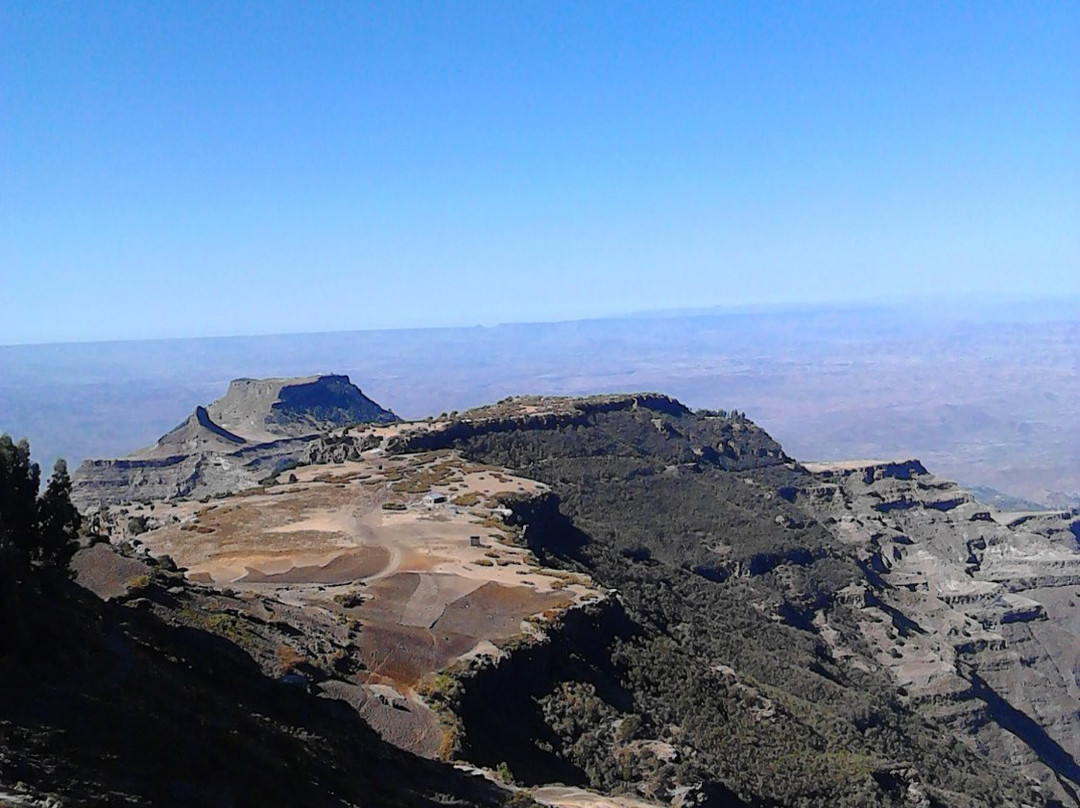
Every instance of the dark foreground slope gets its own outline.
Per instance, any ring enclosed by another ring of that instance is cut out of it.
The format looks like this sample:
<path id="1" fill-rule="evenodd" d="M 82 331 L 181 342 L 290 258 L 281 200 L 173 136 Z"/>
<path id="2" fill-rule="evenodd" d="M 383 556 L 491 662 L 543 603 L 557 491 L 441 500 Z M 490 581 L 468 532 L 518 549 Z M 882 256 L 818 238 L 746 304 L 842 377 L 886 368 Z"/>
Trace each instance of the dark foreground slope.
<path id="1" fill-rule="evenodd" d="M 575 779 L 603 789 L 632 789 L 667 799 L 704 801 L 716 805 L 937 805 L 964 806 L 1044 804 L 1046 797 L 1014 768 L 986 758 L 916 712 L 904 691 L 870 653 L 834 653 L 833 647 L 863 647 L 852 591 L 874 590 L 873 574 L 850 547 L 784 497 L 811 480 L 765 433 L 738 415 L 692 413 L 669 402 L 654 408 L 644 399 L 623 408 L 582 409 L 581 418 L 518 423 L 516 429 L 469 429 L 446 433 L 469 457 L 509 467 L 553 486 L 562 512 L 520 513 L 530 545 L 552 563 L 583 567 L 601 584 L 618 589 L 625 614 L 608 618 L 608 627 L 569 626 L 578 641 L 531 650 L 467 676 L 457 697 L 465 725 L 464 754 L 492 766 L 503 759 L 520 780 Z M 821 622 L 826 614 L 828 631 L 847 635 L 844 643 L 826 643 Z"/>
<path id="2" fill-rule="evenodd" d="M 499 805 L 504 797 L 486 782 L 465 776 L 450 767 L 411 756 L 382 742 L 355 712 L 342 703 L 309 695 L 304 689 L 266 678 L 252 659 L 227 640 L 205 631 L 167 625 L 145 610 L 102 601 L 71 583 L 40 592 L 6 593 L 1 618 L 4 641 L 0 663 L 0 791 L 22 782 L 31 794 L 59 796 L 65 805 L 262 806 L 437 805 L 450 797 L 474 805 Z"/>
<path id="3" fill-rule="evenodd" d="M 196 601 L 186 598 L 182 575 L 167 561 L 128 564 L 146 570 L 130 602 L 104 602 L 69 580 L 66 569 L 81 520 L 70 504 L 66 468 L 60 464 L 39 496 L 40 474 L 24 442 L 16 445 L 6 435 L 0 436 L 0 685 L 0 805 L 270 806 L 437 805 L 449 801 L 480 806 L 499 806 L 506 793 L 444 765 L 414 757 L 382 742 L 354 711 L 341 702 L 315 698 L 304 688 L 269 679 L 249 655 L 221 636 L 159 617 Z"/>

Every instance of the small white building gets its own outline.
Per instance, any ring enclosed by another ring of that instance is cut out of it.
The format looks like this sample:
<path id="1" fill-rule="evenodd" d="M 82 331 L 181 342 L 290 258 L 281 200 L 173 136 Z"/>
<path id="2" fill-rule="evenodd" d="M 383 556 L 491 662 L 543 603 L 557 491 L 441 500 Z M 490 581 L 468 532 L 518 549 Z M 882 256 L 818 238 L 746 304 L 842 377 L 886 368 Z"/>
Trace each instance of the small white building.
<path id="1" fill-rule="evenodd" d="M 445 494 L 434 492 L 430 492 L 424 496 L 422 501 L 425 507 L 429 508 L 433 508 L 438 505 L 446 503 L 447 499 Z"/>

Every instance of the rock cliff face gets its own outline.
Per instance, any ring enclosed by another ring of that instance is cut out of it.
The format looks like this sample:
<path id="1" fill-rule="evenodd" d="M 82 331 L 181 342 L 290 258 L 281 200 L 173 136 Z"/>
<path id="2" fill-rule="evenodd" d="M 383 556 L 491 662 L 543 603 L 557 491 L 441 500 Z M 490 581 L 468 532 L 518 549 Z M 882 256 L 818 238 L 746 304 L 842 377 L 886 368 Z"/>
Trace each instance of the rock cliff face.
<path id="1" fill-rule="evenodd" d="M 369 399 L 345 375 L 326 375 L 305 378 L 283 379 L 238 379 L 231 382 L 227 394 L 207 407 L 210 416 L 217 424 L 250 440 L 271 440 L 283 437 L 296 437 L 329 431 L 334 428 L 361 423 L 387 423 L 397 420 L 396 415 Z"/>
<path id="2" fill-rule="evenodd" d="M 118 460 L 86 460 L 74 474 L 73 502 L 82 509 L 131 501 L 210 496 L 251 488 L 261 480 L 291 466 L 327 456 L 347 458 L 358 453 L 357 441 L 344 434 L 332 439 L 322 437 L 331 430 L 360 423 L 387 423 L 397 420 L 395 415 L 364 396 L 347 376 L 331 375 L 291 379 L 234 379 L 226 395 L 206 407 L 198 406 L 190 417 L 151 446 Z"/>
<path id="3" fill-rule="evenodd" d="M 979 750 L 1019 765 L 1076 805 L 1080 769 L 1080 563 L 1076 537 L 1080 517 L 1068 512 L 1033 515 L 1004 513 L 980 503 L 955 484 L 932 476 L 917 461 L 873 464 L 810 464 L 814 482 L 787 495 L 854 549 L 881 585 L 847 593 L 858 604 L 863 637 L 924 713 L 944 722 Z M 826 615 L 817 617 L 823 635 L 840 649 L 839 632 L 830 631 Z"/>

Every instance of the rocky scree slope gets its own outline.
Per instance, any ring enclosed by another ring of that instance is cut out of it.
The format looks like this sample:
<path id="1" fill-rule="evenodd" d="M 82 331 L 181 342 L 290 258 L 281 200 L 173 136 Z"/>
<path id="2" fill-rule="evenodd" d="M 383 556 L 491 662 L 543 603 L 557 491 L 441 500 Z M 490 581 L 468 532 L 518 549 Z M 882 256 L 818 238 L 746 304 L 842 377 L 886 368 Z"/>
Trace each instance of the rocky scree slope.
<path id="1" fill-rule="evenodd" d="M 191 416 L 151 446 L 118 460 L 85 460 L 74 474 L 73 500 L 82 510 L 125 502 L 219 495 L 256 486 L 260 481 L 292 465 L 309 462 L 312 453 L 321 451 L 322 435 L 332 430 L 362 423 L 389 423 L 397 420 L 393 413 L 370 400 L 344 375 L 329 375 L 290 379 L 234 379 L 226 395 L 206 407 L 199 406 Z"/>
<path id="2" fill-rule="evenodd" d="M 478 461 L 497 464 L 548 484 L 557 500 L 542 513 L 516 513 L 531 548 L 549 563 L 587 571 L 597 583 L 618 590 L 621 610 L 567 631 L 587 641 L 552 642 L 497 662 L 485 661 L 463 676 L 449 698 L 462 718 L 464 754 L 489 766 L 504 761 L 518 778 L 530 783 L 555 779 L 675 801 L 723 805 L 1037 805 L 1071 801 L 1070 756 L 1041 758 L 1033 737 L 1016 734 L 1017 724 L 1041 726 L 1021 702 L 981 712 L 981 726 L 965 725 L 928 710 L 891 663 L 914 631 L 927 631 L 893 602 L 896 588 L 839 520 L 802 501 L 823 480 L 789 459 L 769 436 L 738 413 L 694 412 L 663 396 L 624 396 L 574 400 L 516 399 L 465 414 L 445 427 L 401 436 L 397 450 L 450 446 Z M 958 490 L 938 490 L 926 512 L 938 515 L 967 501 Z M 1029 604 L 1006 598 L 1000 611 L 1007 626 L 1025 625 Z M 902 512 L 881 501 L 858 506 L 865 518 Z M 1023 754 L 1012 755 L 1001 740 L 1007 736 Z M 1023 776 L 1023 765 L 1043 782 Z"/>

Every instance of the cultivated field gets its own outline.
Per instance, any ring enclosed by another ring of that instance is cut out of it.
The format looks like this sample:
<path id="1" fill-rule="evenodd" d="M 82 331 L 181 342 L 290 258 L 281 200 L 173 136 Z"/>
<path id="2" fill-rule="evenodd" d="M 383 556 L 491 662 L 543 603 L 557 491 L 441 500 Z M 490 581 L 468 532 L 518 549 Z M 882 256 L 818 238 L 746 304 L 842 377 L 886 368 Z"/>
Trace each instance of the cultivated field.
<path id="1" fill-rule="evenodd" d="M 474 464 L 449 451 L 387 457 L 377 450 L 357 462 L 303 467 L 281 476 L 289 481 L 208 502 L 155 503 L 133 506 L 130 517 L 146 516 L 153 528 L 137 537 L 154 555 L 169 554 L 192 580 L 298 607 L 313 617 L 358 626 L 357 643 L 364 667 L 352 687 L 336 682 L 335 695 L 355 702 L 370 723 L 399 744 L 431 755 L 442 737 L 437 720 L 415 694 L 433 675 L 475 655 L 500 655 L 499 646 L 539 632 L 547 622 L 574 605 L 603 596 L 585 578 L 540 567 L 515 530 L 503 524 L 505 497 L 538 495 L 547 489 L 541 484 L 511 475 L 502 469 Z"/>

